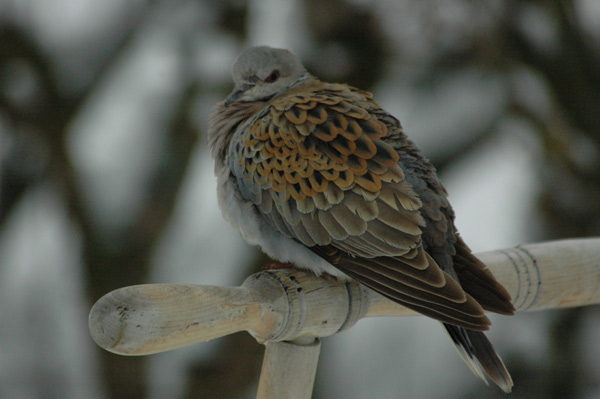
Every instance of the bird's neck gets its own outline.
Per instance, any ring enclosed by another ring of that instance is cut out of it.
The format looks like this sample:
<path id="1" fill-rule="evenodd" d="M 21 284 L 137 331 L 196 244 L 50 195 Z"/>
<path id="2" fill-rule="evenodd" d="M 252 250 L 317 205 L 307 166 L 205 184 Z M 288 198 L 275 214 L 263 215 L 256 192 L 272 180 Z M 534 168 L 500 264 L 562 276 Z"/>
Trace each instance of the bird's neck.
<path id="1" fill-rule="evenodd" d="M 209 120 L 208 139 L 209 146 L 211 147 L 213 157 L 217 162 L 223 162 L 227 155 L 229 143 L 237 128 L 262 109 L 265 105 L 265 101 L 245 102 L 237 101 L 225 106 L 222 101 L 215 108 Z"/>

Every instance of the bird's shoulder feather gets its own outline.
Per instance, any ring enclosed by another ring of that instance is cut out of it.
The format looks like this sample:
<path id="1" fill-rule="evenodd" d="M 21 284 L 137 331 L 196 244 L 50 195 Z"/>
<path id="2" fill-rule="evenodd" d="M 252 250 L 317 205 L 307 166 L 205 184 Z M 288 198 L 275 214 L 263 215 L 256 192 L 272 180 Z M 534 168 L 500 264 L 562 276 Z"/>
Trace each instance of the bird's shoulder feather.
<path id="1" fill-rule="evenodd" d="M 272 100 L 258 117 L 238 131 L 230 147 L 230 165 L 243 197 L 255 203 L 271 225 L 308 246 L 329 244 L 333 241 L 338 242 L 352 255 L 373 257 L 388 254 L 400 255 L 415 247 L 419 243 L 423 221 L 419 211 L 422 203 L 407 181 L 398 161 L 398 152 L 384 140 L 391 128 L 369 110 L 379 108 L 368 94 L 342 85 L 319 83 L 303 84 Z"/>

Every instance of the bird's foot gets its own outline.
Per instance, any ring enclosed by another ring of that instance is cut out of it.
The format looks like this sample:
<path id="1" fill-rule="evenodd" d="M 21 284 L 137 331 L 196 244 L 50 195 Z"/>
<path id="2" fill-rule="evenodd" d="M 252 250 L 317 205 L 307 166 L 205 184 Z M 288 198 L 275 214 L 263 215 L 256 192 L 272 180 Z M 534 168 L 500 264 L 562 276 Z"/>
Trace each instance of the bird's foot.
<path id="1" fill-rule="evenodd" d="M 295 266 L 290 262 L 273 262 L 275 263 L 270 263 L 266 265 L 265 270 L 272 270 L 289 268 L 293 268 Z"/>
<path id="2" fill-rule="evenodd" d="M 329 282 L 334 282 L 338 281 L 338 278 L 330 274 L 323 272 L 320 276 L 320 277 Z"/>
<path id="3" fill-rule="evenodd" d="M 294 268 L 298 269 L 293 263 L 289 262 L 276 262 L 272 263 L 268 263 L 265 267 L 264 270 L 272 270 L 283 269 Z M 317 276 L 326 280 L 326 281 L 333 282 L 338 281 L 338 278 L 330 274 L 324 272 Z"/>

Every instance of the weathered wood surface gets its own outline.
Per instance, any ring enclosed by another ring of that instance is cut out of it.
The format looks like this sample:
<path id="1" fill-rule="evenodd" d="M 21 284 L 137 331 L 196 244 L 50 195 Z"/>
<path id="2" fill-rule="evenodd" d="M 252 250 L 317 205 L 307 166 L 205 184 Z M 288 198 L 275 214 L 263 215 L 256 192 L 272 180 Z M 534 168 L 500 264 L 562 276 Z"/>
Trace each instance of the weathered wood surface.
<path id="1" fill-rule="evenodd" d="M 251 276 L 239 287 L 225 287 L 171 284 L 142 285 L 122 288 L 107 294 L 96 303 L 90 312 L 89 325 L 92 336 L 98 345 L 112 352 L 125 355 L 142 355 L 160 352 L 246 330 L 260 342 L 303 340 L 331 335 L 349 328 L 363 317 L 414 315 L 414 312 L 392 302 L 354 282 L 344 284 L 332 279 L 317 278 L 310 273 L 292 269 L 264 271 Z M 548 242 L 477 254 L 509 292 L 518 311 L 527 311 L 587 305 L 600 303 L 600 238 L 591 238 Z"/>
<path id="2" fill-rule="evenodd" d="M 257 399 L 307 399 L 311 398 L 317 367 L 320 349 L 320 342 L 317 337 L 303 341 L 289 342 L 285 341 L 277 342 L 267 342 L 257 393 Z"/>

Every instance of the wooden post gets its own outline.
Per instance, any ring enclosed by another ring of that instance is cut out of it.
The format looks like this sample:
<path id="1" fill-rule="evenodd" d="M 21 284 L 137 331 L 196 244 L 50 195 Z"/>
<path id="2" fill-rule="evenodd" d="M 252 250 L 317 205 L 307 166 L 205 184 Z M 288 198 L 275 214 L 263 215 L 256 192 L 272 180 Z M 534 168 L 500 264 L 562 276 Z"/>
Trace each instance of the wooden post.
<path id="1" fill-rule="evenodd" d="M 320 345 L 316 338 L 331 335 L 351 327 L 363 317 L 415 315 L 415 313 L 352 281 L 347 283 L 316 277 L 312 273 L 295 269 L 264 270 L 251 276 L 239 287 L 224 287 L 172 284 L 145 285 L 121 288 L 102 297 L 90 310 L 89 325 L 91 334 L 98 345 L 112 352 L 124 355 L 142 355 L 160 352 L 246 330 L 267 347 L 257 398 L 308 398 L 312 389 Z M 518 311 L 527 311 L 587 305 L 600 303 L 600 238 L 591 238 L 548 242 L 477 254 L 509 292 Z"/>
<path id="2" fill-rule="evenodd" d="M 307 399 L 311 398 L 317 367 L 320 349 L 320 342 L 318 338 L 295 341 L 267 342 L 257 393 L 257 399 Z"/>

